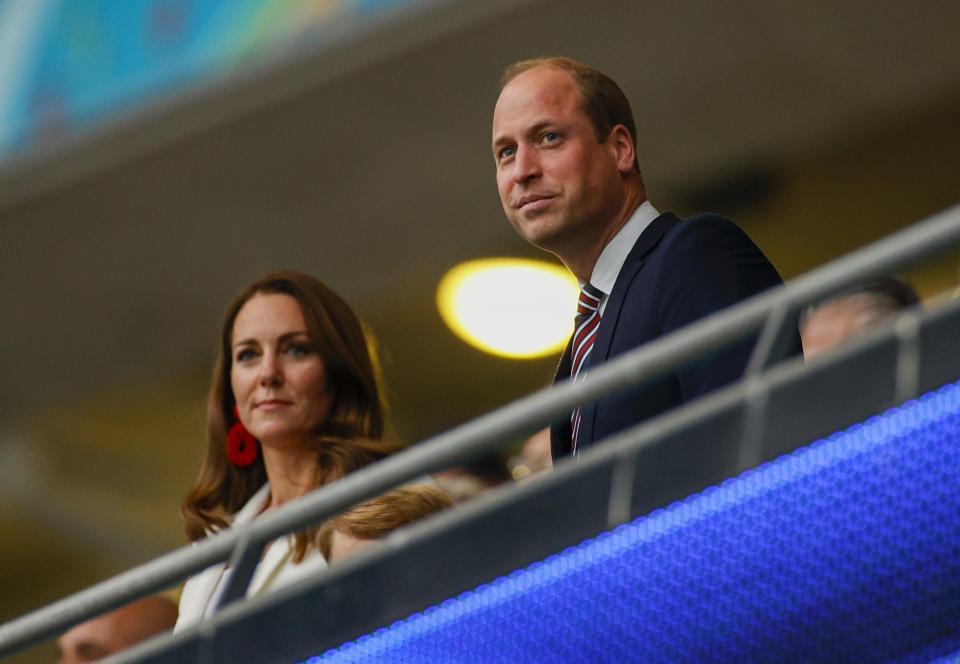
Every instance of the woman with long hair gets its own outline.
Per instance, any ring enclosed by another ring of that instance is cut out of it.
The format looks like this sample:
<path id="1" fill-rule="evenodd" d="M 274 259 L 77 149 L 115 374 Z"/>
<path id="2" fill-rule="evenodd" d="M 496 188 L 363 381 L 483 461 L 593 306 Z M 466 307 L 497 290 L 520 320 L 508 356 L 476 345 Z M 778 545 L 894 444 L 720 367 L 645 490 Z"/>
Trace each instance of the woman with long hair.
<path id="1" fill-rule="evenodd" d="M 377 361 L 368 336 L 351 308 L 329 288 L 309 275 L 286 271 L 269 274 L 243 289 L 226 310 L 207 408 L 208 449 L 198 476 L 182 507 L 188 539 L 195 541 L 221 529 L 248 523 L 259 515 L 398 450 L 396 446 L 383 442 L 384 408 Z M 270 542 L 249 584 L 248 597 L 292 583 L 327 566 L 317 546 L 317 528 Z M 182 595 L 177 630 L 193 625 L 211 613 L 231 571 L 222 563 L 209 568 L 187 581 Z"/>

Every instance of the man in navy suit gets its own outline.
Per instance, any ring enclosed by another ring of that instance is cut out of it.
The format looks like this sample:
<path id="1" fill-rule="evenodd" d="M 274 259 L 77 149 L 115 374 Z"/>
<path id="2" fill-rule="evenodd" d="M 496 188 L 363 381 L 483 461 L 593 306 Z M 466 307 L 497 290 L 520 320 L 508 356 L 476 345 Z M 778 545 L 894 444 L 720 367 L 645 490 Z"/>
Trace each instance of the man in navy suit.
<path id="1" fill-rule="evenodd" d="M 578 376 L 604 361 L 781 282 L 778 273 L 754 243 L 733 222 L 709 213 L 682 220 L 671 213 L 660 214 L 647 199 L 636 153 L 636 130 L 629 102 L 614 81 L 597 70 L 568 58 L 553 57 L 520 62 L 505 70 L 493 120 L 492 143 L 499 193 L 508 220 L 525 240 L 556 255 L 596 299 L 581 306 L 581 314 L 599 310 L 599 320 L 587 320 L 562 357 L 556 380 L 569 379 L 572 363 Z M 632 391 L 586 406 L 550 428 L 553 458 L 578 453 L 615 432 L 741 378 L 753 345 L 751 340 Z M 798 335 L 793 350 L 800 352 Z"/>

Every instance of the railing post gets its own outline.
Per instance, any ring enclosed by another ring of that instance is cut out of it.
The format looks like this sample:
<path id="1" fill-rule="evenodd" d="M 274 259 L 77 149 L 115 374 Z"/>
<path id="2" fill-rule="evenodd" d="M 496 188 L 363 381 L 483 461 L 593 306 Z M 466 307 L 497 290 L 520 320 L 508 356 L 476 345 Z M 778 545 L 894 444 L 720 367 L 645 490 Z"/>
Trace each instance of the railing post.
<path id="1" fill-rule="evenodd" d="M 757 375 L 750 375 L 745 378 L 744 383 L 746 395 L 744 404 L 741 428 L 741 438 L 737 456 L 738 468 L 748 468 L 756 465 L 760 457 L 763 448 L 766 425 L 766 415 L 768 399 L 768 390 L 765 382 Z"/>
<path id="2" fill-rule="evenodd" d="M 789 299 L 784 299 L 772 308 L 766 319 L 745 371 L 745 376 L 750 376 L 758 374 L 777 361 L 785 358 L 790 348 L 790 343 L 795 337 L 798 319 L 796 307 L 792 305 Z"/>
<path id="3" fill-rule="evenodd" d="M 250 582 L 265 548 L 265 543 L 252 540 L 248 532 L 242 532 L 233 551 L 227 571 L 225 588 L 213 605 L 214 612 L 236 600 L 244 597 Z"/>
<path id="4" fill-rule="evenodd" d="M 920 370 L 919 325 L 917 311 L 906 311 L 894 320 L 894 328 L 897 342 L 895 399 L 898 405 L 917 396 L 919 391 Z"/>
<path id="5" fill-rule="evenodd" d="M 637 451 L 631 451 L 619 456 L 612 470 L 607 524 L 607 528 L 611 529 L 630 520 L 631 514 L 634 479 L 636 475 Z"/>

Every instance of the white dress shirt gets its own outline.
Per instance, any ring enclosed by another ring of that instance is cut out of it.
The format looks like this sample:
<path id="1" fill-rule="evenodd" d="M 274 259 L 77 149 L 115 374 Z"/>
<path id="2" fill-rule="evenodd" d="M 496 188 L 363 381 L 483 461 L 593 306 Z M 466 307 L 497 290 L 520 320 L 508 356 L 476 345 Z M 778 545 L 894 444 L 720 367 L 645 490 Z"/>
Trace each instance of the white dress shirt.
<path id="1" fill-rule="evenodd" d="M 604 293 L 599 305 L 599 310 L 602 317 L 611 292 L 628 255 L 642 233 L 649 225 L 660 214 L 649 201 L 645 201 L 637 209 L 623 227 L 604 248 L 597 261 L 591 274 L 590 283 Z"/>
<path id="2" fill-rule="evenodd" d="M 291 560 L 294 553 L 294 535 L 289 535 L 273 541 L 267 549 L 252 576 L 246 594 L 248 598 L 266 593 L 277 588 L 293 584 L 316 574 L 327 567 L 326 561 L 317 547 L 311 547 L 302 562 L 296 564 Z M 191 627 L 212 615 L 212 609 L 225 589 L 232 570 L 227 569 L 226 562 L 210 567 L 190 578 L 185 585 L 181 596 L 178 620 L 174 628 L 175 632 Z M 231 527 L 247 524 L 259 515 L 267 505 L 270 497 L 270 483 L 265 483 L 234 516 Z"/>

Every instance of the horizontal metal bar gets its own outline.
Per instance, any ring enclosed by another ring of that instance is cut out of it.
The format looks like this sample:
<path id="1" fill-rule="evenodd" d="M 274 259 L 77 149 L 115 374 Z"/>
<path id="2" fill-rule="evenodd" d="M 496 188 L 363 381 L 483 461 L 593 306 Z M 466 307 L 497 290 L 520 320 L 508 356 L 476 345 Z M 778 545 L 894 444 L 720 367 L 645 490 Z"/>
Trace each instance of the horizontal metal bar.
<path id="1" fill-rule="evenodd" d="M 290 588 L 226 608 L 203 627 L 121 654 L 115 664 L 179 664 L 189 660 L 184 653 L 214 652 L 218 662 L 246 658 L 267 664 L 296 662 L 331 648 L 577 543 L 627 519 L 648 513 L 812 441 L 811 431 L 831 432 L 864 416 L 839 409 L 825 411 L 815 400 L 805 398 L 811 390 L 830 393 L 832 402 L 863 405 L 861 384 L 847 380 L 852 364 L 864 364 L 859 355 L 876 358 L 875 350 L 893 347 L 895 326 L 883 326 L 809 367 L 795 361 L 714 392 L 687 407 L 662 414 L 613 437 L 578 460 L 563 460 L 553 472 L 534 481 L 497 491 L 387 538 L 383 545 Z M 757 439 L 762 442 L 752 458 L 740 458 L 737 435 L 722 436 L 717 424 L 737 420 L 737 413 L 748 410 L 757 393 L 794 397 L 791 410 L 806 424 L 799 429 L 782 420 L 761 423 Z M 940 310 L 917 315 L 921 328 L 945 316 L 960 321 L 959 300 Z M 869 413 L 885 408 L 895 387 L 891 381 L 888 389 L 868 391 Z M 689 472 L 664 476 L 663 468 L 680 466 Z M 886 362 L 881 369 L 892 375 L 895 369 Z M 610 520 L 611 506 L 618 514 Z"/>
<path id="2" fill-rule="evenodd" d="M 473 457 L 502 447 L 510 436 L 531 432 L 576 407 L 640 384 L 745 337 L 759 328 L 773 311 L 810 302 L 857 283 L 885 274 L 944 250 L 960 240 L 960 204 L 790 281 L 638 348 L 590 371 L 581 381 L 561 383 L 518 400 L 326 486 L 257 519 L 241 529 L 224 532 L 168 554 L 52 604 L 0 626 L 0 657 L 41 641 L 78 622 L 168 586 L 212 564 L 226 560 L 242 536 L 252 543 L 265 543 L 288 533 L 299 531 L 357 503 L 429 473 L 462 463 Z"/>

